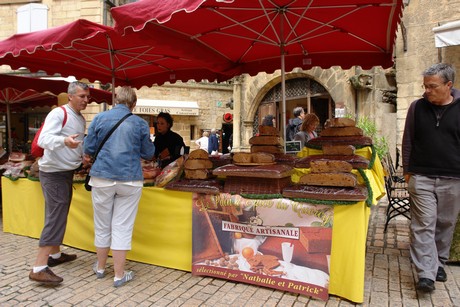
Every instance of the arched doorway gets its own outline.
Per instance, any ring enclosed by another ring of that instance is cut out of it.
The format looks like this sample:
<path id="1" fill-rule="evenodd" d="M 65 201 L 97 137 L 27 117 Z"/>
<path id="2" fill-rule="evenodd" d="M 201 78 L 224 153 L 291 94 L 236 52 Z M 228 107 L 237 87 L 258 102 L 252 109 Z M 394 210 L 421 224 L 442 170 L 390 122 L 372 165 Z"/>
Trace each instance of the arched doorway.
<path id="1" fill-rule="evenodd" d="M 293 117 L 292 110 L 299 106 L 303 107 L 306 113 L 314 113 L 320 118 L 320 124 L 317 128 L 319 132 L 324 126 L 325 121 L 333 116 L 333 111 L 335 108 L 335 104 L 327 90 L 318 82 L 309 78 L 301 77 L 303 78 L 294 78 L 286 80 L 286 123 Z M 254 135 L 257 134 L 259 124 L 266 115 L 273 115 L 275 118 L 275 125 L 279 127 L 281 120 L 281 103 L 282 99 L 281 92 L 281 83 L 278 83 L 268 91 L 261 101 L 254 119 Z"/>

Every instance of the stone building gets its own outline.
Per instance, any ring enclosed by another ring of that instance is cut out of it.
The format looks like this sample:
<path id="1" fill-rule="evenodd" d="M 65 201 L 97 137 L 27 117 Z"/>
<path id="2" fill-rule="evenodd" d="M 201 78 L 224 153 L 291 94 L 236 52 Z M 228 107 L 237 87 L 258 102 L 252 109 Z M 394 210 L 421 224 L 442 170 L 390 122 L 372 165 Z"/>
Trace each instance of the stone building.
<path id="1" fill-rule="evenodd" d="M 402 21 L 399 28 L 394 52 L 396 65 L 388 70 L 377 66 L 370 70 L 362 70 L 358 65 L 346 71 L 337 66 L 326 69 L 317 67 L 307 70 L 296 69 L 286 74 L 286 118 L 292 117 L 292 109 L 296 106 L 302 106 L 309 112 L 313 112 L 318 115 L 322 124 L 329 117 L 347 115 L 357 118 L 366 118 L 375 123 L 379 134 L 385 137 L 393 153 L 396 146 L 400 146 L 408 104 L 423 93 L 421 86 L 421 73 L 424 68 L 440 60 L 460 65 L 460 47 L 450 47 L 439 49 L 435 47 L 433 28 L 446 22 L 460 19 L 460 1 L 404 0 L 405 7 Z M 233 134 L 233 151 L 249 151 L 248 139 L 257 133 L 257 125 L 266 114 L 274 114 L 278 128 L 281 121 L 280 70 L 270 74 L 262 72 L 255 76 L 243 75 L 224 83 L 202 82 L 175 83 L 142 88 L 137 92 L 140 99 L 196 102 L 199 109 L 199 115 L 175 115 L 175 125 L 173 129 L 181 134 L 188 145 L 194 148 L 193 140 L 198 138 L 203 130 L 217 129 L 221 131 L 224 143 L 221 150 L 225 152 L 230 135 Z M 15 1 L 1 1 L 0 6 L 0 18 L 2 25 L 0 32 L 0 39 L 7 38 L 18 31 L 18 11 L 29 3 L 47 9 L 47 28 L 64 24 L 79 18 L 85 18 L 92 21 L 110 25 L 109 1 L 89 0 L 76 1 L 68 0 L 51 0 L 33 1 L 17 0 Z M 86 116 L 89 121 L 103 107 L 94 105 L 89 108 Z M 144 118 L 153 124 L 155 114 L 148 115 L 142 114 Z M 112 1 L 116 6 L 128 1 Z M 3 71 L 9 68 L 2 67 Z"/>
<path id="2" fill-rule="evenodd" d="M 397 95 L 396 115 L 397 121 L 396 128 L 394 133 L 397 146 L 401 147 L 403 129 L 408 108 L 411 102 L 418 98 L 423 94 L 423 90 L 421 86 L 423 82 L 421 74 L 424 69 L 435 63 L 442 62 L 446 62 L 455 65 L 457 72 L 457 79 L 454 84 L 454 87 L 460 88 L 460 82 L 458 78 L 460 71 L 460 46 L 455 46 L 440 48 L 435 48 L 435 37 L 433 28 L 446 23 L 460 20 L 460 1 L 456 0 L 441 0 L 437 1 L 425 0 L 405 0 L 406 3 L 402 20 L 397 37 L 395 52 L 395 66 L 397 86 L 398 90 Z"/>

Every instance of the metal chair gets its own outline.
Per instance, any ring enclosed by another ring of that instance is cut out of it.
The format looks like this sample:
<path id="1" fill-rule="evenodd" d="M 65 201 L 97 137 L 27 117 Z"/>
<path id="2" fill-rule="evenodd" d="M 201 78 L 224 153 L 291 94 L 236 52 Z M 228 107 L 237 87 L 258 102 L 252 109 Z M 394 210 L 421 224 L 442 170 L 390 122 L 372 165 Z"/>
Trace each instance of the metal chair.
<path id="1" fill-rule="evenodd" d="M 398 169 L 399 165 L 395 166 L 389 153 L 387 155 L 382 161 L 383 166 L 385 171 L 385 186 L 389 203 L 387 208 L 385 225 L 384 232 L 388 231 L 387 230 L 388 224 L 390 220 L 400 215 L 402 215 L 411 220 L 410 213 L 410 201 L 409 194 L 407 190 L 407 184 L 404 179 L 402 172 Z M 399 153 L 397 150 L 397 161 L 399 161 Z"/>

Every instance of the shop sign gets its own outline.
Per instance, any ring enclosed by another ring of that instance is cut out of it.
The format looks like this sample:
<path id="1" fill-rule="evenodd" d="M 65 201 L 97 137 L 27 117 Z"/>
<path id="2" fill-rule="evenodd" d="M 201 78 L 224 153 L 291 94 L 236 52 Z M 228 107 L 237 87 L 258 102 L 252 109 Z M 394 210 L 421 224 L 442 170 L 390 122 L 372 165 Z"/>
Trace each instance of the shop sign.
<path id="1" fill-rule="evenodd" d="M 193 200 L 192 245 L 193 255 L 192 274 L 209 276 L 272 288 L 318 298 L 324 300 L 328 300 L 330 271 L 329 262 L 331 251 L 333 216 L 333 207 L 328 205 L 318 205 L 294 201 L 285 198 L 271 199 L 249 199 L 225 193 L 214 195 L 194 194 Z"/>
<path id="2" fill-rule="evenodd" d="M 199 108 L 197 102 L 187 101 L 180 101 L 158 100 L 138 99 L 136 106 L 133 110 L 133 113 L 136 114 L 157 115 L 161 112 L 171 113 L 169 114 L 173 115 L 199 116 Z"/>

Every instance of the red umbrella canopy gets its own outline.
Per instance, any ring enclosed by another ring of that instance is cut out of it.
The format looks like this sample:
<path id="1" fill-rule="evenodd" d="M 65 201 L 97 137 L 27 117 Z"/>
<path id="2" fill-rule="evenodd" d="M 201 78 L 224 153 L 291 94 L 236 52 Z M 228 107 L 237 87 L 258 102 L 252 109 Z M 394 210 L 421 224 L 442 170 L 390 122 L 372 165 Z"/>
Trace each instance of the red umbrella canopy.
<path id="1" fill-rule="evenodd" d="M 58 95 L 61 93 L 66 93 L 68 88 L 69 82 L 62 80 L 56 80 L 22 77 L 11 75 L 0 74 L 0 112 L 7 112 L 7 121 L 8 125 L 7 130 L 9 143 L 8 148 L 10 153 L 12 149 L 10 117 L 11 110 L 20 110 L 32 107 L 54 106 L 58 104 Z M 103 103 L 101 102 L 111 103 L 112 99 L 112 93 L 98 89 L 90 88 L 91 102 Z"/>
<path id="2" fill-rule="evenodd" d="M 223 70 L 213 70 L 231 77 L 245 73 L 254 75 L 262 71 L 270 73 L 281 68 L 282 109 L 281 124 L 285 130 L 285 71 L 296 68 L 309 69 L 315 66 L 326 68 L 333 66 L 340 66 L 345 69 L 358 65 L 366 69 L 376 66 L 391 67 L 393 63 L 393 49 L 397 26 L 402 13 L 402 0 L 177 0 L 173 1 L 151 0 L 142 0 L 110 9 L 116 23 L 115 30 L 128 35 L 133 32 L 148 33 L 153 29 L 160 28 L 177 33 L 215 52 L 230 62 L 229 66 L 222 66 Z"/>
<path id="3" fill-rule="evenodd" d="M 66 93 L 68 88 L 69 82 L 62 80 L 41 79 L 39 78 L 24 77 L 12 75 L 0 74 L 0 106 L 0 110 L 5 110 L 1 106 L 9 104 L 14 106 L 19 105 L 23 108 L 42 106 L 51 106 L 57 104 L 57 96 L 61 93 Z M 90 88 L 91 102 L 103 103 L 103 102 L 111 104 L 112 100 L 112 93 L 107 91 L 93 88 Z"/>
<path id="4" fill-rule="evenodd" d="M 161 84 L 167 81 L 173 82 L 180 80 L 186 81 L 195 77 L 197 72 L 204 78 L 224 80 L 229 78 L 214 72 L 222 70 L 229 65 L 228 61 L 215 52 L 204 47 L 171 31 L 163 29 L 155 29 L 151 31 L 123 36 L 112 28 L 85 20 L 81 19 L 65 25 L 45 30 L 22 34 L 17 34 L 0 42 L 0 64 L 8 64 L 14 69 L 26 67 L 33 71 L 45 70 L 49 74 L 59 73 L 66 76 L 72 75 L 78 79 L 86 78 L 92 81 L 98 80 L 104 83 L 111 83 L 115 86 L 124 85 L 130 85 L 139 88 L 144 85 Z M 161 37 L 161 41 L 157 41 L 156 37 Z"/>
<path id="5" fill-rule="evenodd" d="M 397 26 L 402 13 L 402 0 L 179 0 L 175 1 L 141 0 L 123 6 L 112 8 L 111 12 L 116 22 L 115 30 L 125 33 L 139 30 L 145 33 L 149 23 L 172 30 L 202 44 L 212 50 L 216 51 L 232 63 L 230 74 L 248 73 L 253 75 L 261 71 L 271 72 L 282 67 L 280 63 L 280 55 L 284 56 L 286 71 L 298 67 L 308 69 L 316 65 L 325 68 L 338 65 L 345 69 L 358 64 L 366 69 L 376 66 L 391 67 L 393 63 L 393 46 L 395 39 Z"/>
<path id="6" fill-rule="evenodd" d="M 8 107 L 6 106 L 10 104 L 10 110 L 23 110 L 29 108 L 58 105 L 58 96 L 49 92 L 38 92 L 34 90 L 30 89 L 22 90 L 18 90 L 14 88 L 3 88 L 0 92 L 0 112 L 6 112 Z"/>

